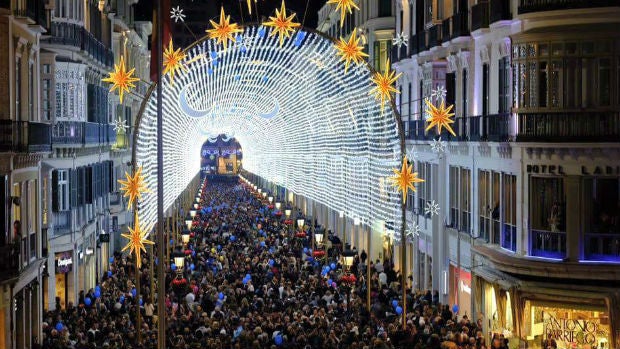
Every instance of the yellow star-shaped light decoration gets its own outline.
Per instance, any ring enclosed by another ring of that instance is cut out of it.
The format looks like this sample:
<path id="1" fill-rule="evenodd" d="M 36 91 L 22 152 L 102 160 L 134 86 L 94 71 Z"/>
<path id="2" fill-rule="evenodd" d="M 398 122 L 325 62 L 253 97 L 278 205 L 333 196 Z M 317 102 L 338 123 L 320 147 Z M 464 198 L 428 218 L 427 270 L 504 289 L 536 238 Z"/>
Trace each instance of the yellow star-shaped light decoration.
<path id="1" fill-rule="evenodd" d="M 120 63 L 116 65 L 114 71 L 109 72 L 109 77 L 101 79 L 103 82 L 107 82 L 112 84 L 110 91 L 111 92 L 117 89 L 119 90 L 120 102 L 123 103 L 123 98 L 124 92 L 129 92 L 131 88 L 135 88 L 134 82 L 141 80 L 133 76 L 135 68 L 130 69 L 132 70 L 127 71 L 125 65 L 124 58 L 125 57 L 121 56 Z"/>
<path id="2" fill-rule="evenodd" d="M 442 130 L 442 127 L 445 127 L 453 136 L 457 136 L 450 125 L 455 122 L 450 118 L 455 114 L 450 112 L 454 105 L 451 105 L 446 108 L 443 98 L 440 105 L 438 108 L 430 102 L 426 97 L 425 102 L 427 106 L 426 112 L 431 116 L 425 121 L 430 124 L 426 127 L 425 131 L 427 131 L 433 127 L 437 126 L 437 133 L 440 134 Z"/>
<path id="3" fill-rule="evenodd" d="M 389 101 L 392 92 L 395 93 L 400 93 L 394 86 L 394 84 L 397 80 L 403 73 L 396 74 L 394 70 L 390 70 L 390 65 L 389 58 L 386 62 L 386 71 L 383 75 L 379 72 L 375 72 L 371 80 L 376 86 L 372 89 L 370 93 L 375 95 L 376 99 L 381 100 L 381 110 L 383 110 L 386 101 Z"/>
<path id="4" fill-rule="evenodd" d="M 242 32 L 242 29 L 238 27 L 238 24 L 234 23 L 230 23 L 230 15 L 226 16 L 222 5 L 220 15 L 219 24 L 212 20 L 210 22 L 213 28 L 206 31 L 211 39 L 217 39 L 217 43 L 223 43 L 224 49 L 228 48 L 227 47 L 228 39 L 235 43 L 235 34 Z"/>
<path id="5" fill-rule="evenodd" d="M 341 37 L 336 43 L 335 47 L 338 52 L 337 53 L 345 63 L 345 73 L 346 73 L 350 64 L 353 63 L 358 64 L 363 61 L 364 57 L 368 57 L 368 54 L 363 52 L 363 45 L 359 45 L 361 38 L 357 38 L 357 30 L 353 30 L 353 31 L 348 41 L 347 41 Z"/>
<path id="6" fill-rule="evenodd" d="M 269 16 L 270 21 L 262 23 L 268 27 L 274 27 L 270 35 L 271 36 L 278 34 L 279 38 L 280 46 L 282 46 L 285 37 L 290 39 L 292 31 L 293 33 L 296 27 L 297 28 L 301 26 L 301 24 L 293 21 L 294 16 L 295 18 L 295 13 L 293 13 L 289 16 L 287 16 L 285 4 L 284 0 L 283 0 L 281 5 L 281 9 L 279 11 L 276 7 L 276 17 Z"/>
<path id="7" fill-rule="evenodd" d="M 151 228 L 145 229 L 140 225 L 139 217 L 136 211 L 134 214 L 134 228 L 129 227 L 129 234 L 121 233 L 122 237 L 126 238 L 129 240 L 126 245 L 122 248 L 122 252 L 129 250 L 130 254 L 135 253 L 137 267 L 140 268 L 141 266 L 141 253 L 142 251 L 146 252 L 145 244 L 154 244 L 153 241 L 148 240 L 146 236 Z"/>
<path id="8" fill-rule="evenodd" d="M 392 186 L 396 187 L 398 191 L 402 192 L 403 203 L 406 203 L 407 194 L 409 189 L 416 192 L 415 183 L 424 182 L 424 180 L 417 177 L 417 172 L 412 172 L 413 165 L 409 165 L 406 155 L 403 159 L 402 166 L 400 170 L 396 169 L 392 169 L 395 175 L 388 179 L 392 182 Z"/>
<path id="9" fill-rule="evenodd" d="M 124 197 L 129 197 L 128 209 L 130 209 L 137 200 L 141 199 L 142 194 L 149 191 L 144 182 L 144 177 L 142 174 L 142 167 L 139 167 L 132 177 L 127 172 L 125 173 L 127 180 L 118 180 L 118 183 L 122 185 L 121 189 L 124 193 Z"/>
<path id="10" fill-rule="evenodd" d="M 357 5 L 355 0 L 328 0 L 326 4 L 337 4 L 336 9 L 336 11 L 340 11 L 341 17 L 340 25 L 342 28 L 345 21 L 346 11 L 350 14 L 352 14 L 353 7 L 354 9 L 360 10 L 358 6 Z"/>
<path id="11" fill-rule="evenodd" d="M 179 48 L 175 50 L 174 48 L 172 39 L 170 39 L 168 47 L 164 50 L 163 57 L 164 61 L 163 63 L 164 67 L 163 74 L 169 74 L 170 78 L 171 84 L 174 84 L 174 77 L 175 73 L 182 71 L 187 71 L 187 67 L 183 64 L 183 60 L 186 58 L 186 54 Z"/>

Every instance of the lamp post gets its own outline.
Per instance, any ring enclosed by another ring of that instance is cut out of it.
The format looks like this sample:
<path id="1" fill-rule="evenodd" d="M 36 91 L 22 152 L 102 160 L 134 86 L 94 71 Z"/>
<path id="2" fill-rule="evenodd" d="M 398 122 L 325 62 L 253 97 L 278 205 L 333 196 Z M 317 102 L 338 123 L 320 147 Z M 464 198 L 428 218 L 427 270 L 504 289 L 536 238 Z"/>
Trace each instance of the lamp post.
<path id="1" fill-rule="evenodd" d="M 194 203 L 194 205 L 193 205 L 195 210 L 197 210 L 199 206 L 199 203 Z"/>
<path id="2" fill-rule="evenodd" d="M 187 216 L 185 220 L 185 224 L 186 224 L 188 230 L 191 230 L 193 222 L 193 220 L 191 216 Z"/>
<path id="3" fill-rule="evenodd" d="M 300 231 L 303 231 L 304 230 L 304 226 L 305 222 L 304 218 L 300 218 L 298 219 L 297 220 L 297 225 Z"/>
<path id="4" fill-rule="evenodd" d="M 176 277 L 173 281 L 173 285 L 175 286 L 179 304 L 181 303 L 181 291 L 185 286 L 183 275 L 184 269 L 185 256 L 180 246 L 178 246 L 173 254 L 174 262 L 177 268 L 176 271 Z"/>
<path id="5" fill-rule="evenodd" d="M 188 230 L 183 230 L 181 235 L 183 244 L 186 245 L 189 243 L 190 239 L 190 231 Z"/>
<path id="6" fill-rule="evenodd" d="M 272 197 L 274 196 L 269 196 L 268 199 L 269 204 L 272 204 L 274 198 Z"/>
<path id="7" fill-rule="evenodd" d="M 275 204 L 275 206 L 276 210 L 280 210 L 281 206 L 281 202 L 277 201 Z"/>
<path id="8" fill-rule="evenodd" d="M 340 211 L 339 214 L 339 218 L 341 219 L 342 223 L 343 244 L 347 245 L 346 244 L 346 222 L 344 218 L 344 211 Z"/>
<path id="9" fill-rule="evenodd" d="M 353 264 L 354 259 L 356 254 L 356 252 L 350 249 L 350 245 L 348 243 L 342 253 L 342 263 L 345 267 L 345 271 L 350 273 L 350 269 Z M 351 280 L 351 276 L 346 276 L 346 274 L 341 278 L 341 282 L 344 282 L 347 294 L 347 316 L 349 313 L 350 308 L 350 304 Z"/>
<path id="10" fill-rule="evenodd" d="M 287 222 L 290 218 L 291 213 L 291 209 L 285 209 L 285 214 L 286 220 Z M 287 229 L 288 231 L 288 226 Z"/>

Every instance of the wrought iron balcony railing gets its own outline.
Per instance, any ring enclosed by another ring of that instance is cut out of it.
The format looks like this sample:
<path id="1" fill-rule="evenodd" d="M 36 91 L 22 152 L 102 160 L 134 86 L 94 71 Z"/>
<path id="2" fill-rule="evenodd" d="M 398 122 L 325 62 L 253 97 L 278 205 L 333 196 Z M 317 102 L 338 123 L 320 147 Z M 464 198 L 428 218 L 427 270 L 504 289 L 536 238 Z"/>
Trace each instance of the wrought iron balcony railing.
<path id="1" fill-rule="evenodd" d="M 503 20 L 508 20 L 513 19 L 510 10 L 510 0 L 490 0 L 490 24 Z"/>
<path id="2" fill-rule="evenodd" d="M 471 31 L 474 31 L 480 29 L 489 27 L 490 15 L 490 7 L 489 2 L 480 2 L 472 6 L 471 11 Z"/>
<path id="3" fill-rule="evenodd" d="M 0 151 L 9 152 L 25 152 L 30 153 L 51 152 L 51 128 L 50 124 L 37 122 L 6 120 L 0 120 Z"/>
<path id="4" fill-rule="evenodd" d="M 616 142 L 620 141 L 620 112 L 562 112 L 560 113 L 520 113 L 518 116 L 518 128 L 517 141 L 521 141 L 525 142 L 532 141 L 563 142 Z"/>

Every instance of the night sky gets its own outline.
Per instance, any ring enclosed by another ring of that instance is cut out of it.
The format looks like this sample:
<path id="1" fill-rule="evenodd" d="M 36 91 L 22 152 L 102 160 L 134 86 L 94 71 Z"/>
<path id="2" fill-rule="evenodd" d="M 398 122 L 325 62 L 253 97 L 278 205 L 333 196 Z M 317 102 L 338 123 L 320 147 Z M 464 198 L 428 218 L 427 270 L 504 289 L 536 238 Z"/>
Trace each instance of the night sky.
<path id="1" fill-rule="evenodd" d="M 238 23 L 249 22 L 250 17 L 247 11 L 247 0 L 171 0 L 171 7 L 181 6 L 187 16 L 186 22 L 195 24 L 202 23 L 202 34 L 209 25 L 209 19 L 215 19 L 219 14 L 220 6 L 224 5 L 226 13 L 231 15 L 231 20 Z M 318 11 L 327 0 L 288 0 L 286 3 L 287 12 L 292 11 L 297 14 L 296 20 L 300 22 L 304 19 L 304 12 L 306 12 L 306 16 L 304 24 L 307 27 L 316 28 L 317 23 Z M 151 20 L 152 16 L 152 8 L 157 0 L 140 0 L 136 7 L 135 16 L 136 20 Z M 258 0 L 256 6 L 260 17 L 275 16 L 275 8 L 281 6 L 281 0 Z M 253 8 L 252 15 L 252 21 L 257 22 L 256 12 Z M 240 8 L 243 13 L 240 13 Z"/>

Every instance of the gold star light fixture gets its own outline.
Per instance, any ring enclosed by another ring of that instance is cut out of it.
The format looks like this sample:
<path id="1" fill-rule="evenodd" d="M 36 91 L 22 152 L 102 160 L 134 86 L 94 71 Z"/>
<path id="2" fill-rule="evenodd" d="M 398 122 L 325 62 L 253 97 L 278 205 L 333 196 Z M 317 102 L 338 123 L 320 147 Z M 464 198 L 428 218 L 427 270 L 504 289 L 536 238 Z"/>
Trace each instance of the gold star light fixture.
<path id="1" fill-rule="evenodd" d="M 290 38 L 292 33 L 297 28 L 301 26 L 301 24 L 293 21 L 294 16 L 295 18 L 295 13 L 291 13 L 289 17 L 287 14 L 284 0 L 282 0 L 281 8 L 280 10 L 276 9 L 276 17 L 271 16 L 269 17 L 270 21 L 262 23 L 268 27 L 272 27 L 273 29 L 269 35 L 272 36 L 278 34 L 279 38 L 280 46 L 282 46 L 285 37 Z"/>
<path id="2" fill-rule="evenodd" d="M 128 210 L 130 209 L 137 200 L 141 199 L 142 193 L 150 192 L 149 191 L 144 182 L 144 177 L 142 174 L 142 167 L 139 167 L 132 177 L 127 172 L 125 173 L 127 180 L 118 180 L 118 183 L 122 185 L 121 189 L 124 193 L 124 197 L 129 197 Z"/>
<path id="3" fill-rule="evenodd" d="M 370 93 L 375 95 L 375 98 L 381 101 L 381 110 L 384 110 L 385 102 L 390 100 L 391 93 L 400 93 L 394 86 L 395 83 L 402 74 L 403 73 L 396 74 L 394 70 L 390 70 L 390 64 L 389 59 L 386 62 L 386 72 L 382 74 L 379 72 L 375 72 L 371 80 L 376 86 L 372 89 Z"/>
<path id="4" fill-rule="evenodd" d="M 222 43 L 225 50 L 227 47 L 228 40 L 230 40 L 234 43 L 236 41 L 235 34 L 242 32 L 242 29 L 238 27 L 238 24 L 234 23 L 230 23 L 230 15 L 226 16 L 222 5 L 220 15 L 219 24 L 212 20 L 210 22 L 213 28 L 206 31 L 211 39 L 217 39 L 217 44 Z"/>
<path id="5" fill-rule="evenodd" d="M 363 45 L 360 45 L 361 38 L 357 38 L 357 30 L 353 30 L 353 31 L 348 41 L 347 41 L 341 37 L 336 43 L 335 46 L 338 55 L 341 56 L 341 60 L 345 62 L 345 75 L 347 72 L 348 68 L 351 63 L 359 64 L 363 61 L 365 57 L 369 55 L 363 52 Z"/>
<path id="6" fill-rule="evenodd" d="M 137 268 L 141 268 L 141 253 L 142 251 L 146 252 L 145 244 L 149 244 L 153 245 L 155 242 L 148 240 L 146 236 L 150 230 L 150 228 L 145 228 L 140 225 L 139 217 L 136 211 L 134 214 L 134 228 L 129 227 L 129 233 L 122 233 L 121 236 L 129 240 L 126 245 L 122 248 L 122 252 L 129 250 L 131 254 L 135 254 L 136 258 L 136 262 Z"/>
<path id="7" fill-rule="evenodd" d="M 113 84 L 110 88 L 110 92 L 114 92 L 114 90 L 118 89 L 120 98 L 120 103 L 124 102 L 123 101 L 123 97 L 125 92 L 130 92 L 130 88 L 135 88 L 135 82 L 141 80 L 133 76 L 135 68 L 130 69 L 132 70 L 127 71 L 125 65 L 124 58 L 125 57 L 121 56 L 119 65 L 115 65 L 115 70 L 109 73 L 109 77 L 101 79 L 103 82 L 107 82 Z"/>
<path id="8" fill-rule="evenodd" d="M 453 121 L 450 116 L 454 116 L 454 113 L 450 113 L 454 105 L 451 105 L 446 108 L 444 100 L 442 99 L 439 107 L 437 107 L 430 102 L 428 98 L 426 98 L 425 101 L 427 107 L 426 111 L 431 116 L 425 121 L 430 124 L 426 127 L 425 131 L 427 131 L 433 127 L 437 126 L 437 133 L 441 135 L 442 127 L 445 127 L 453 136 L 457 136 L 456 135 L 450 124 L 454 123 L 454 119 Z"/>
<path id="9" fill-rule="evenodd" d="M 403 203 L 406 203 L 407 193 L 410 188 L 414 193 L 416 191 L 415 184 L 416 183 L 424 182 L 424 180 L 417 177 L 417 172 L 412 172 L 413 165 L 409 165 L 406 155 L 403 159 L 402 166 L 400 170 L 396 169 L 392 169 L 395 175 L 388 178 L 392 182 L 392 186 L 396 187 L 398 191 L 402 192 Z"/>
<path id="10" fill-rule="evenodd" d="M 347 11 L 349 14 L 353 14 L 352 13 L 353 8 L 360 10 L 358 6 L 357 5 L 355 0 L 328 0 L 326 4 L 336 4 L 336 11 L 340 11 L 341 18 L 340 25 L 341 29 L 343 26 L 345 17 Z"/>
<path id="11" fill-rule="evenodd" d="M 174 77 L 175 73 L 179 73 L 182 71 L 187 71 L 186 67 L 183 63 L 183 61 L 186 57 L 186 55 L 180 48 L 174 49 L 173 42 L 171 38 L 168 46 L 164 51 L 163 55 L 164 63 L 163 61 L 164 68 L 163 73 L 164 75 L 169 74 L 170 78 L 171 84 L 174 84 Z"/>

